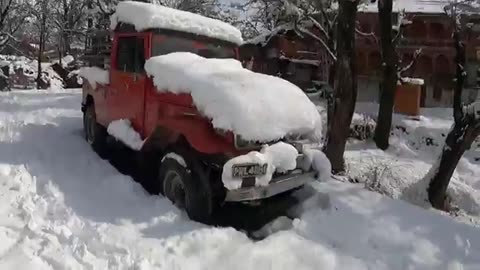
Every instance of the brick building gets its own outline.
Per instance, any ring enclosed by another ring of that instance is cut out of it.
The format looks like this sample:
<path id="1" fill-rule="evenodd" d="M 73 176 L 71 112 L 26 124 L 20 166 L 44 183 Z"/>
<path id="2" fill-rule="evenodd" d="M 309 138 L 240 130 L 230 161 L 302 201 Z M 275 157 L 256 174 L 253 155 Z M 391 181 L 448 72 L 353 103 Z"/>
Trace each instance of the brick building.
<path id="1" fill-rule="evenodd" d="M 295 84 L 308 93 L 315 92 L 322 82 L 328 81 L 329 71 L 332 62 L 332 58 L 328 52 L 325 45 L 320 43 L 314 36 L 319 37 L 320 33 L 310 24 L 303 25 L 299 27 L 292 24 L 285 24 L 269 32 L 248 41 L 240 47 L 240 59 L 245 67 L 257 72 L 281 77 Z M 306 33 L 306 31 L 312 32 L 313 36 Z"/>
<path id="2" fill-rule="evenodd" d="M 411 22 L 404 29 L 404 38 L 400 41 L 397 51 L 403 64 L 410 62 L 416 50 L 422 48 L 422 53 L 415 65 L 404 76 L 423 78 L 425 82 L 422 92 L 422 106 L 430 107 L 435 106 L 451 106 L 453 99 L 453 81 L 455 73 L 455 51 L 452 36 L 452 26 L 451 21 L 445 14 L 443 10 L 448 1 L 444 0 L 401 0 L 394 2 L 394 12 L 405 10 L 407 20 Z M 361 8 L 358 14 L 359 28 L 364 32 L 369 33 L 373 32 L 377 37 L 357 35 L 357 62 L 359 74 L 359 101 L 377 101 L 379 94 L 379 83 L 381 60 L 380 50 L 377 44 L 379 30 L 377 8 L 376 3 Z M 475 99 L 477 95 L 480 57 L 480 15 L 462 18 L 462 24 L 469 26 L 464 35 L 467 51 L 467 70 L 468 76 L 464 100 Z M 395 13 L 393 19 L 395 24 L 398 17 Z"/>

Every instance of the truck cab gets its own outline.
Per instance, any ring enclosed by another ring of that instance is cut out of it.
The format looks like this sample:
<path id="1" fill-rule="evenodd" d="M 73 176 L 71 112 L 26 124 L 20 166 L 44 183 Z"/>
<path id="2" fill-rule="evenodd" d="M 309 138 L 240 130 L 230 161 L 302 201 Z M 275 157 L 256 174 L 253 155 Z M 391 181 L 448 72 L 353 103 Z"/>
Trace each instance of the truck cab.
<path id="1" fill-rule="evenodd" d="M 237 73 L 243 76 L 261 76 L 237 68 L 238 46 L 242 42 L 240 32 L 230 25 L 194 14 L 145 3 L 125 1 L 119 4 L 112 20 L 113 36 L 109 58 L 99 67 L 87 67 L 80 75 L 84 77 L 82 106 L 86 141 L 98 152 L 104 151 L 107 137 L 112 136 L 128 145 L 128 141 L 111 131 L 118 123 L 126 123 L 131 136 L 140 138 L 140 142 L 130 147 L 136 150 L 146 170 L 153 169 L 153 177 L 147 177 L 154 191 L 163 194 L 180 208 L 184 208 L 191 218 L 198 221 L 207 222 L 215 208 L 225 202 L 248 202 L 257 201 L 296 189 L 318 177 L 314 159 L 322 153 L 313 147 L 312 140 L 302 136 L 292 136 L 291 132 L 273 137 L 257 138 L 246 128 L 236 130 L 234 121 L 225 126 L 230 107 L 236 107 L 233 98 L 220 99 L 224 94 L 228 97 L 231 90 L 218 87 L 222 83 L 236 90 L 235 78 Z M 305 114 L 309 128 L 318 124 L 313 105 L 306 103 L 307 109 L 294 108 L 301 114 Z M 169 67 L 176 67 L 177 57 L 179 62 L 189 60 L 193 64 L 184 66 L 187 72 L 170 73 Z M 202 84 L 210 85 L 213 90 L 204 92 L 188 90 Z M 160 19 L 173 14 L 179 20 L 184 20 L 182 25 L 175 25 L 169 20 Z M 195 74 L 214 67 L 219 62 L 219 71 L 208 71 L 203 78 Z M 259 96 L 261 104 L 266 103 L 269 95 Z M 130 14 L 143 14 L 144 20 L 133 18 Z M 272 78 L 253 77 L 251 84 L 258 79 L 268 81 Z M 205 104 L 202 94 L 213 95 Z M 282 87 L 292 87 L 284 82 L 275 81 Z M 225 108 L 225 114 L 209 114 Z M 295 92 L 294 96 L 303 102 L 303 96 Z M 160 20 L 154 24 L 145 24 L 156 18 Z M 216 98 L 215 91 L 225 91 Z M 283 113 L 283 109 L 271 107 Z M 269 134 L 267 125 L 264 134 Z M 253 93 L 250 88 L 245 94 Z M 272 117 L 266 112 L 265 118 Z M 190 24 L 185 28 L 185 20 Z M 248 117 L 248 122 L 256 119 Z M 169 89 L 176 85 L 178 89 Z M 254 121 L 251 129 L 255 129 Z"/>

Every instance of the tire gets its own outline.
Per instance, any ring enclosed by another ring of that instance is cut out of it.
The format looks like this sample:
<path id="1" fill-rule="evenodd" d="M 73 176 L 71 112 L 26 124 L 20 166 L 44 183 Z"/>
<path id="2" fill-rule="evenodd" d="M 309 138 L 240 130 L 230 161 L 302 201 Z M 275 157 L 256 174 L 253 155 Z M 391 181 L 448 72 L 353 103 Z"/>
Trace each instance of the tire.
<path id="1" fill-rule="evenodd" d="M 164 195 L 175 205 L 179 208 L 185 210 L 191 220 L 209 224 L 212 216 L 212 202 L 211 193 L 198 176 L 189 169 L 181 165 L 176 159 L 166 157 L 161 163 L 158 179 L 158 184 L 160 184 Z"/>
<path id="2" fill-rule="evenodd" d="M 95 109 L 93 104 L 89 104 L 85 110 L 83 117 L 84 132 L 87 143 L 91 145 L 92 149 L 96 152 L 102 157 L 104 157 L 106 152 L 106 145 L 107 133 L 104 127 L 97 123 Z"/>

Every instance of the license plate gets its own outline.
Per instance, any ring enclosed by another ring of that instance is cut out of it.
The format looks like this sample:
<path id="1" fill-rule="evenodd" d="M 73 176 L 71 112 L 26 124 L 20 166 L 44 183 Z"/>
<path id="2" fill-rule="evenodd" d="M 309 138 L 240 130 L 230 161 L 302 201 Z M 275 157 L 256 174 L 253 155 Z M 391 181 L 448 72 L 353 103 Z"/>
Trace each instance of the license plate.
<path id="1" fill-rule="evenodd" d="M 265 175 L 267 171 L 268 164 L 261 165 L 259 164 L 240 164 L 238 165 L 234 165 L 232 168 L 232 176 L 241 178 L 257 176 Z"/>

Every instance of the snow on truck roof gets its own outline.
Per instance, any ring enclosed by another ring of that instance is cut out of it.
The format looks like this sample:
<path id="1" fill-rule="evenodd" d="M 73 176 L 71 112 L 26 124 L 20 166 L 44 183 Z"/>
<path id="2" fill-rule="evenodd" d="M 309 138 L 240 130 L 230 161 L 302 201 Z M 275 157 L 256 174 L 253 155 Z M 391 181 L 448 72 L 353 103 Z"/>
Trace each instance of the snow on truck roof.
<path id="1" fill-rule="evenodd" d="M 197 109 L 205 116 L 211 119 L 214 127 L 219 129 L 231 131 L 247 140 L 266 142 L 283 138 L 289 135 L 309 135 L 314 138 L 319 138 L 321 131 L 321 118 L 315 106 L 304 93 L 301 89 L 289 82 L 280 78 L 254 72 L 243 68 L 241 63 L 234 59 L 208 59 L 191 53 L 179 52 L 150 58 L 145 65 L 145 70 L 153 79 L 155 85 L 159 91 L 167 91 L 178 94 L 183 93 L 190 94 Z"/>
<path id="2" fill-rule="evenodd" d="M 159 5 L 147 3 L 130 1 L 123 1 L 118 4 L 115 12 L 111 18 L 111 29 L 114 30 L 119 22 L 127 23 L 134 25 L 136 30 L 139 31 L 155 28 L 165 29 L 186 32 L 226 41 L 239 45 L 243 43 L 241 32 L 233 26 L 227 23 L 214 19 L 202 16 L 198 14 L 188 12 L 166 7 Z"/>

